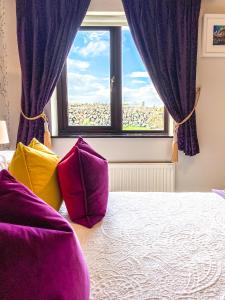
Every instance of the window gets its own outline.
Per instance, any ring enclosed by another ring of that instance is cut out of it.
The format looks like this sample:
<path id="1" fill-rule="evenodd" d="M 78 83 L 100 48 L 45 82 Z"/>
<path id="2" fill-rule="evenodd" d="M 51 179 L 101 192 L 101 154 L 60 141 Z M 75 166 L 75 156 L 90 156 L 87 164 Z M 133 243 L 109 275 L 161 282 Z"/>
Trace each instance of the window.
<path id="1" fill-rule="evenodd" d="M 77 34 L 67 60 L 57 87 L 58 115 L 58 121 L 59 135 L 75 135 L 84 134 L 109 135 L 122 135 L 167 134 L 168 130 L 168 116 L 163 104 L 154 87 L 150 79 L 139 55 L 134 43 L 128 27 L 82 27 Z"/>

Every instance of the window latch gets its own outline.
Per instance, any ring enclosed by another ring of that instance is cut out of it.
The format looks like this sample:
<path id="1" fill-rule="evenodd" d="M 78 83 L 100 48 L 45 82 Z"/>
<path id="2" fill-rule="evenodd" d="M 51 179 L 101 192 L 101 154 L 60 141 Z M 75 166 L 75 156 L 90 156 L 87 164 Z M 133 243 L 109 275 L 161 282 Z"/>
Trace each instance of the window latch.
<path id="1" fill-rule="evenodd" d="M 111 80 L 110 81 L 110 90 L 112 93 L 114 86 L 115 80 L 115 76 L 112 76 Z"/>

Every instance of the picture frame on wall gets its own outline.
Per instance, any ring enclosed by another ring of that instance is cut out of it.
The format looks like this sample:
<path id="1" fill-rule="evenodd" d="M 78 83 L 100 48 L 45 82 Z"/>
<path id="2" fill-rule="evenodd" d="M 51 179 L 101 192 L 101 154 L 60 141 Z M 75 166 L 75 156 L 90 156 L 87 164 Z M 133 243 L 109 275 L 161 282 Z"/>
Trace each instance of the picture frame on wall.
<path id="1" fill-rule="evenodd" d="M 225 14 L 205 14 L 204 16 L 203 29 L 202 53 L 203 57 L 225 57 Z"/>

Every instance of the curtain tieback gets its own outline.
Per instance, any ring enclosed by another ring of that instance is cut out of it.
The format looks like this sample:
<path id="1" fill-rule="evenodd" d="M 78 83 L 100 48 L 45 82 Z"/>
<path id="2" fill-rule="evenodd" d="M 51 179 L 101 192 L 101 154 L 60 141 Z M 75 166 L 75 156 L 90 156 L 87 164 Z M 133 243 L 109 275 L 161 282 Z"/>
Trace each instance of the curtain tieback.
<path id="1" fill-rule="evenodd" d="M 199 86 L 196 90 L 196 96 L 194 106 L 191 112 L 180 122 L 175 122 L 174 131 L 174 133 L 172 145 L 172 157 L 171 161 L 174 162 L 178 162 L 178 139 L 177 134 L 178 136 L 178 131 L 179 127 L 188 121 L 192 116 L 195 111 L 196 108 L 199 100 L 201 89 Z"/>
<path id="2" fill-rule="evenodd" d="M 23 117 L 25 119 L 29 121 L 33 121 L 37 120 L 41 118 L 44 120 L 44 145 L 48 147 L 50 150 L 52 146 L 51 143 L 51 135 L 49 129 L 48 123 L 48 119 L 45 113 L 44 112 L 44 111 L 40 114 L 36 116 L 32 117 L 29 117 L 24 114 L 22 110 L 21 109 L 21 114 Z"/>

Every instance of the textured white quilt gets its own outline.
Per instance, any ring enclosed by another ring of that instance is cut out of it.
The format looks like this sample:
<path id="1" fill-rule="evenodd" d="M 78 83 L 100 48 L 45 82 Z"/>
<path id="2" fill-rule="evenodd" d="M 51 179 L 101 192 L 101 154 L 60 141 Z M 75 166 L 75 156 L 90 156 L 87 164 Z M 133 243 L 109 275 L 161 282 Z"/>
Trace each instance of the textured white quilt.
<path id="1" fill-rule="evenodd" d="M 91 299 L 96 300 L 157 300 L 203 300 L 207 299 L 214 300 L 225 299 L 225 200 L 212 193 L 110 193 L 108 211 L 104 220 L 92 229 L 87 229 L 81 226 L 73 224 L 72 225 L 77 234 L 86 257 L 89 267 L 91 278 Z M 64 206 L 62 213 L 66 215 Z"/>
<path id="2" fill-rule="evenodd" d="M 11 160 L 13 156 L 14 152 L 15 151 L 8 150 L 4 150 L 6 151 L 0 151 L 0 172 L 3 169 L 8 168 L 9 163 Z"/>

